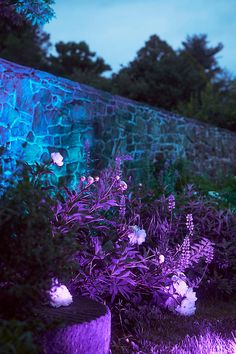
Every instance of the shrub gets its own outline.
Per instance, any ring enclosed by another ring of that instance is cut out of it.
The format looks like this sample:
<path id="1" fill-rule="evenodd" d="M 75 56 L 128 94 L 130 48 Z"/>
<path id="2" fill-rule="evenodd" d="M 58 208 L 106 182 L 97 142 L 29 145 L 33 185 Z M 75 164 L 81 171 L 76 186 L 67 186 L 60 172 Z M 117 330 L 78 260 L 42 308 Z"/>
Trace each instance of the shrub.
<path id="1" fill-rule="evenodd" d="M 153 302 L 157 304 L 164 304 L 169 297 L 175 297 L 174 310 L 186 297 L 185 293 L 177 294 L 174 289 L 175 285 L 174 276 L 183 277 L 186 284 L 186 292 L 189 285 L 191 290 L 192 284 L 182 272 L 205 260 L 207 264 L 211 261 L 213 251 L 212 244 L 207 239 L 199 240 L 193 243 L 190 239 L 186 249 L 186 240 L 188 236 L 188 230 L 179 239 L 179 248 L 170 247 L 170 243 L 163 239 L 159 242 L 151 236 L 151 229 L 147 227 L 148 235 L 142 226 L 147 224 L 141 212 L 138 198 L 125 195 L 126 183 L 109 168 L 101 174 L 96 180 L 92 177 L 82 178 L 77 190 L 70 191 L 66 189 L 64 197 L 62 194 L 55 208 L 56 223 L 55 227 L 67 234 L 72 228 L 78 243 L 78 251 L 75 256 L 78 266 L 78 272 L 72 280 L 72 284 L 80 293 L 110 304 L 113 304 L 122 299 L 136 304 L 142 301 Z M 159 226 L 163 229 L 169 225 L 167 219 L 163 220 L 160 225 L 153 220 L 149 222 L 155 227 Z M 168 290 L 173 283 L 172 291 Z M 171 234 L 165 236 L 169 238 Z"/>
<path id="2" fill-rule="evenodd" d="M 54 202 L 48 191 L 41 180 L 48 170 L 39 165 L 33 168 L 27 165 L 25 165 L 17 177 L 18 181 L 14 182 L 6 188 L 0 200 L 0 227 L 1 231 L 0 244 L 0 263 L 2 271 L 0 275 L 1 297 L 5 297 L 0 302 L 0 308 L 7 318 L 12 316 L 27 317 L 27 311 L 31 312 L 33 306 L 41 301 L 45 301 L 47 297 L 45 291 L 50 289 L 52 277 L 56 277 L 62 280 L 71 274 L 71 268 L 72 264 L 70 258 L 74 251 L 74 242 L 72 236 L 69 237 L 53 227 L 55 217 L 52 210 Z"/>

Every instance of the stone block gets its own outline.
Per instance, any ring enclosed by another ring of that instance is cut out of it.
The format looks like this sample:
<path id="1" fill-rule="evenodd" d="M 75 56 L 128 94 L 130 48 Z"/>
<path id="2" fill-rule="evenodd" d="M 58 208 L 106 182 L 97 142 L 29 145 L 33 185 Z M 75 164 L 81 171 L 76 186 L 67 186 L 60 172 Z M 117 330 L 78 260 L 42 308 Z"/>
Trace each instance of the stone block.
<path id="1" fill-rule="evenodd" d="M 13 108 L 8 104 L 7 103 L 3 103 L 2 106 L 2 113 L 0 116 L 0 123 L 4 123 L 4 125 L 8 125 L 11 126 L 20 116 L 20 112 Z"/>
<path id="2" fill-rule="evenodd" d="M 61 145 L 61 137 L 59 136 L 55 136 L 54 139 L 54 145 L 57 146 L 57 145 Z"/>
<path id="3" fill-rule="evenodd" d="M 54 145 L 54 136 L 50 135 L 51 136 L 47 136 L 43 137 L 43 140 L 42 141 L 44 145 Z"/>
<path id="4" fill-rule="evenodd" d="M 33 144 L 27 143 L 27 145 L 25 147 L 23 152 L 24 160 L 31 163 L 37 161 L 37 162 L 41 160 L 40 159 L 42 154 L 42 148 L 37 144 Z"/>
<path id="5" fill-rule="evenodd" d="M 72 120 L 77 121 L 82 119 L 82 120 L 87 118 L 87 112 L 85 107 L 81 105 L 76 104 L 76 105 L 71 108 L 71 114 Z"/>
<path id="6" fill-rule="evenodd" d="M 62 114 L 60 110 L 56 108 L 52 108 L 44 111 L 44 115 L 49 126 L 50 125 L 57 125 L 61 122 L 62 116 Z"/>
<path id="7" fill-rule="evenodd" d="M 45 88 L 41 88 L 40 90 L 33 95 L 32 100 L 35 106 L 36 105 L 40 102 L 43 106 L 45 106 L 50 105 L 52 102 L 52 94 L 50 90 Z"/>
<path id="8" fill-rule="evenodd" d="M 1 87 L 0 94 L 0 102 L 3 103 L 8 103 L 9 101 L 9 94 L 6 90 L 5 92 Z"/>
<path id="9" fill-rule="evenodd" d="M 66 166 L 66 170 L 68 174 L 75 174 L 73 173 L 77 172 L 78 162 L 73 162 L 75 163 L 68 163 Z"/>
<path id="10" fill-rule="evenodd" d="M 40 103 L 35 107 L 34 112 L 34 113 L 32 125 L 32 129 L 35 135 L 43 135 L 47 134 L 48 130 L 48 125 L 44 115 L 44 107 Z"/>
<path id="11" fill-rule="evenodd" d="M 28 114 L 33 114 L 33 111 L 34 105 L 32 101 L 32 91 L 29 77 L 17 81 L 17 85 L 16 83 L 16 107 L 19 111 L 20 110 L 30 113 Z"/>
<path id="12" fill-rule="evenodd" d="M 11 133 L 12 137 L 17 137 L 26 138 L 27 135 L 30 129 L 30 126 L 26 124 L 26 123 L 22 121 L 16 120 L 12 126 L 11 129 Z"/>
<path id="13" fill-rule="evenodd" d="M 61 136 L 61 144 L 66 147 L 67 146 L 81 146 L 81 136 L 80 132 L 74 132 L 69 134 Z"/>
<path id="14" fill-rule="evenodd" d="M 67 134 L 71 132 L 71 127 L 70 125 L 64 126 L 66 125 L 57 125 L 53 126 L 50 126 L 48 127 L 48 131 L 50 135 L 58 135 Z"/>
<path id="15" fill-rule="evenodd" d="M 9 141 L 10 137 L 10 132 L 8 128 L 1 126 L 0 127 L 0 145 L 4 145 Z"/>
<path id="16" fill-rule="evenodd" d="M 81 147 L 72 147 L 68 149 L 68 151 L 69 161 L 74 162 L 76 161 L 81 162 L 83 160 L 83 156 L 82 149 Z"/>

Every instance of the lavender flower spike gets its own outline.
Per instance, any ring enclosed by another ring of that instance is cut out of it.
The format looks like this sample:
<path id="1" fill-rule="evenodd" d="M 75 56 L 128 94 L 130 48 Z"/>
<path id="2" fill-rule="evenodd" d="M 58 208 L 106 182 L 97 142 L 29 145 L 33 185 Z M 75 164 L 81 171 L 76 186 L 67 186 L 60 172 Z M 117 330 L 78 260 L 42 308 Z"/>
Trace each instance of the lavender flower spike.
<path id="1" fill-rule="evenodd" d="M 189 232 L 189 235 L 192 236 L 193 234 L 194 227 L 192 214 L 187 214 L 186 219 L 186 226 Z"/>
<path id="2" fill-rule="evenodd" d="M 175 198 L 173 194 L 170 194 L 168 198 L 168 208 L 169 212 L 173 212 L 172 211 L 175 207 Z"/>

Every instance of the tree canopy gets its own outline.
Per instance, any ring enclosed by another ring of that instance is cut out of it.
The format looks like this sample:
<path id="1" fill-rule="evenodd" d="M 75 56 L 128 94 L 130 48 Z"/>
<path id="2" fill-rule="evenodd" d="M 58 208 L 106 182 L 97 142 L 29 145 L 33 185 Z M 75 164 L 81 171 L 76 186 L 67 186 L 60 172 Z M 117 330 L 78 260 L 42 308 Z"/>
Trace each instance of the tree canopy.
<path id="1" fill-rule="evenodd" d="M 236 78 L 227 74 L 219 65 L 217 57 L 223 48 L 222 42 L 212 47 L 209 42 L 206 34 L 187 36 L 180 49 L 175 50 L 165 41 L 155 34 L 151 36 L 138 51 L 134 59 L 127 65 L 122 67 L 118 73 L 107 79 L 103 74 L 111 70 L 110 65 L 106 63 L 104 59 L 91 50 L 85 41 L 75 42 L 71 41 L 67 42 L 60 41 L 55 44 L 55 54 L 50 54 L 50 36 L 42 30 L 41 22 L 36 19 L 41 16 L 42 23 L 48 21 L 53 15 L 52 5 L 55 1 L 49 0 L 24 1 L 20 0 L 0 0 L 0 57 L 25 65 L 39 69 L 105 90 L 145 103 L 218 125 L 236 131 Z"/>
<path id="2" fill-rule="evenodd" d="M 223 44 L 219 43 L 213 47 L 208 46 L 207 34 L 202 34 L 198 35 L 188 36 L 187 37 L 186 41 L 182 42 L 184 48 L 179 51 L 183 52 L 189 55 L 203 68 L 205 73 L 210 79 L 215 77 L 221 70 L 217 61 L 216 55 L 223 49 Z"/>
<path id="3" fill-rule="evenodd" d="M 162 108 L 166 109 L 224 127 L 231 129 L 236 130 L 236 111 L 235 88 L 235 79 L 227 77 L 224 70 L 220 67 L 217 58 L 217 54 L 223 49 L 223 45 L 219 43 L 215 46 L 210 46 L 206 34 L 187 36 L 180 49 L 175 50 L 166 42 L 162 40 L 156 35 L 152 35 L 142 48 L 138 51 L 136 57 L 125 67 L 112 77 L 112 84 L 113 92 L 143 102 Z"/>
<path id="4" fill-rule="evenodd" d="M 54 4 L 54 0 L 33 0 L 35 1 L 27 0 L 0 0 L 0 8 L 1 16 L 10 19 L 13 23 L 17 23 L 19 20 L 18 14 L 33 25 L 43 25 L 51 20 L 55 16 L 52 6 Z"/>
<path id="5" fill-rule="evenodd" d="M 47 54 L 50 47 L 49 35 L 42 30 L 38 26 L 34 26 L 29 22 L 25 20 L 24 16 L 17 13 L 13 7 L 8 8 L 4 6 L 3 11 L 0 12 L 0 57 L 20 64 L 34 67 L 40 69 L 45 69 L 47 65 Z"/>

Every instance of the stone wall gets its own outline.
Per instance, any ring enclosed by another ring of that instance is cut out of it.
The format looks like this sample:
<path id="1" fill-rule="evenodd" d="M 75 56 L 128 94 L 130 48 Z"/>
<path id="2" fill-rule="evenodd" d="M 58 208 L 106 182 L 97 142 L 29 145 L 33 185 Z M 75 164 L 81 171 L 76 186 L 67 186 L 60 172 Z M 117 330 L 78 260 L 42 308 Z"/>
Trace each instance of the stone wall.
<path id="1" fill-rule="evenodd" d="M 166 158 L 182 157 L 190 161 L 192 169 L 197 173 L 206 173 L 215 174 L 235 171 L 236 161 L 236 134 L 226 130 L 221 129 L 189 119 L 117 96 L 77 83 L 0 59 L 0 145 L 7 143 L 12 154 L 29 162 L 44 160 L 52 151 L 59 151 L 64 156 L 65 164 L 58 172 L 58 177 L 67 176 L 68 181 L 74 182 L 86 169 L 84 154 L 84 147 L 86 140 L 90 145 L 93 164 L 98 169 L 104 167 L 112 159 L 119 154 L 130 154 L 134 160 L 127 163 L 130 172 L 140 181 L 148 178 L 147 174 L 153 163 L 162 155 Z M 5 169 L 10 168 L 6 164 Z"/>

